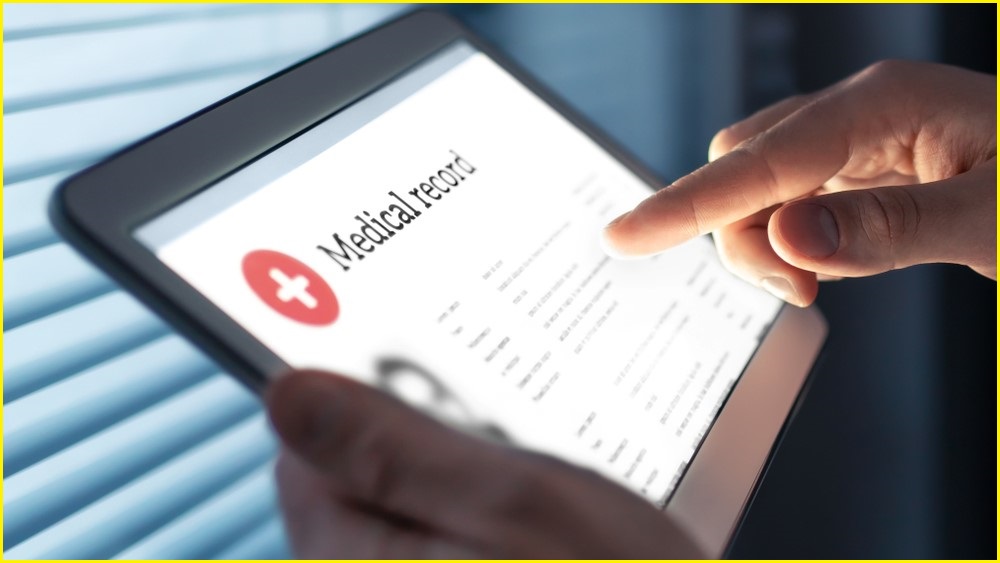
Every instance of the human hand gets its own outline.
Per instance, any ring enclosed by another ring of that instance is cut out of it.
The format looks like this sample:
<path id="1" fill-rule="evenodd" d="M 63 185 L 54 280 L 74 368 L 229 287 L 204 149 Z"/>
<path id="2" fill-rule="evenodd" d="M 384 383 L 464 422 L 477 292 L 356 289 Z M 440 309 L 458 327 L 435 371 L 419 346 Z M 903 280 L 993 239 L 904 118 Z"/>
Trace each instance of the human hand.
<path id="1" fill-rule="evenodd" d="M 688 558 L 701 556 L 697 549 L 669 517 L 638 496 L 593 473 L 546 456 L 497 445 L 450 429 L 385 394 L 354 381 L 324 372 L 298 372 L 275 381 L 267 392 L 268 411 L 285 447 L 277 469 L 280 498 L 293 550 L 299 558 Z"/>
<path id="2" fill-rule="evenodd" d="M 967 265 L 982 275 L 996 280 L 996 77 L 936 64 L 892 61 L 879 63 L 820 92 L 784 100 L 718 133 L 711 143 L 708 164 L 653 195 L 610 224 L 603 233 L 610 255 L 641 256 L 659 252 L 696 236 L 712 232 L 723 263 L 734 273 L 795 305 L 806 306 L 816 298 L 819 280 L 870 275 L 921 263 L 943 262 Z"/>

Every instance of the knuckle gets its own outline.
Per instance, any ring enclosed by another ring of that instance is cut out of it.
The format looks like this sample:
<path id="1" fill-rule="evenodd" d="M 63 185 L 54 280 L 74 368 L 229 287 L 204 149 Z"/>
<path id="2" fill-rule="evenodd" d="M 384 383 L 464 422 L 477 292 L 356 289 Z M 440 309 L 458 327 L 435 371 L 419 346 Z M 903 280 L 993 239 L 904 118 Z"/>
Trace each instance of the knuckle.
<path id="1" fill-rule="evenodd" d="M 856 201 L 856 214 L 859 220 L 859 225 L 864 236 L 867 246 L 878 248 L 885 248 L 891 246 L 891 237 L 889 229 L 889 220 L 881 201 L 874 191 L 864 191 L 859 193 L 859 197 Z"/>
<path id="2" fill-rule="evenodd" d="M 894 59 L 884 59 L 871 64 L 856 75 L 857 79 L 864 82 L 871 82 L 879 84 L 892 83 L 908 75 L 913 64 L 907 61 Z"/>
<path id="3" fill-rule="evenodd" d="M 796 111 L 795 115 L 799 123 L 811 123 L 822 122 L 825 114 L 829 114 L 831 106 L 836 104 L 836 96 L 833 92 L 828 94 L 818 95 L 811 98 Z"/>
<path id="4" fill-rule="evenodd" d="M 882 249 L 883 265 L 886 269 L 894 269 L 901 265 L 897 262 L 905 252 L 919 228 L 921 213 L 916 201 L 907 190 L 899 188 L 884 188 L 872 190 L 866 190 L 860 193 L 859 206 L 858 210 L 862 229 L 869 243 L 877 248 Z"/>
<path id="5" fill-rule="evenodd" d="M 756 137 L 749 142 L 743 143 L 731 152 L 732 158 L 740 161 L 740 168 L 746 171 L 747 179 L 754 184 L 763 188 L 759 195 L 751 198 L 746 191 L 740 192 L 740 196 L 745 198 L 744 204 L 749 208 L 762 209 L 780 202 L 784 200 L 777 173 L 766 155 L 768 151 L 769 138 L 765 135 Z"/>

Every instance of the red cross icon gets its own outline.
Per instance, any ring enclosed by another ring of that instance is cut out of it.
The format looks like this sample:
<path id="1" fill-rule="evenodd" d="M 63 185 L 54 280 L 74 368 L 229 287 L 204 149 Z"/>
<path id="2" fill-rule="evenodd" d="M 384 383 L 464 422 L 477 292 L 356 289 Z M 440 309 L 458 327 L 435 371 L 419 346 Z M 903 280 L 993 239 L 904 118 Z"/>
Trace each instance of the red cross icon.
<path id="1" fill-rule="evenodd" d="M 319 326 L 332 324 L 339 316 L 339 303 L 334 293 L 327 283 L 311 268 L 298 260 L 281 252 L 269 250 L 256 250 L 247 254 L 242 261 L 242 271 L 247 282 L 256 295 L 273 310 L 290 319 L 305 324 Z"/>

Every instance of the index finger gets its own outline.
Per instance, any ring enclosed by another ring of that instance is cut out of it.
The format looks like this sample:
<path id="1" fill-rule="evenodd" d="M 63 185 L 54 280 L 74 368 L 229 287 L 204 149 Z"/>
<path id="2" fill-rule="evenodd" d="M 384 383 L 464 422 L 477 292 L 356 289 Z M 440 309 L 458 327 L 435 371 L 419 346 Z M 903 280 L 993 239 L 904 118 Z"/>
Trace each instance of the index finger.
<path id="1" fill-rule="evenodd" d="M 740 145 L 730 152 L 650 196 L 634 209 L 615 220 L 603 232 L 611 252 L 627 256 L 641 256 L 655 253 L 725 226 L 769 207 L 807 194 L 831 178 L 847 164 L 855 145 L 872 136 L 872 121 L 863 118 L 871 110 L 852 93 L 839 90 L 818 99 L 794 112 L 770 129 Z"/>

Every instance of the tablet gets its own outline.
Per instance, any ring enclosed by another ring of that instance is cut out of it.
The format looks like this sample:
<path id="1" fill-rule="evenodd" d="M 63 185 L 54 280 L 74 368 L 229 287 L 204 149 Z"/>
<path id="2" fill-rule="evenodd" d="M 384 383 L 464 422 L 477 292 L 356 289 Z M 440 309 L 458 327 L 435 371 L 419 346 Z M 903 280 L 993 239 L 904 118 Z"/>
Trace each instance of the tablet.
<path id="1" fill-rule="evenodd" d="M 436 13 L 417 12 L 326 52 L 230 97 L 67 181 L 53 199 L 53 220 L 68 239 L 254 390 L 290 368 L 315 367 L 350 375 L 402 398 L 470 433 L 557 456 L 597 471 L 671 513 L 710 555 L 723 555 L 784 424 L 788 419 L 825 337 L 825 324 L 816 309 L 793 309 L 724 271 L 708 238 L 697 239 L 646 260 L 620 261 L 609 258 L 598 243 L 601 227 L 662 184 L 649 172 L 455 22 Z"/>

